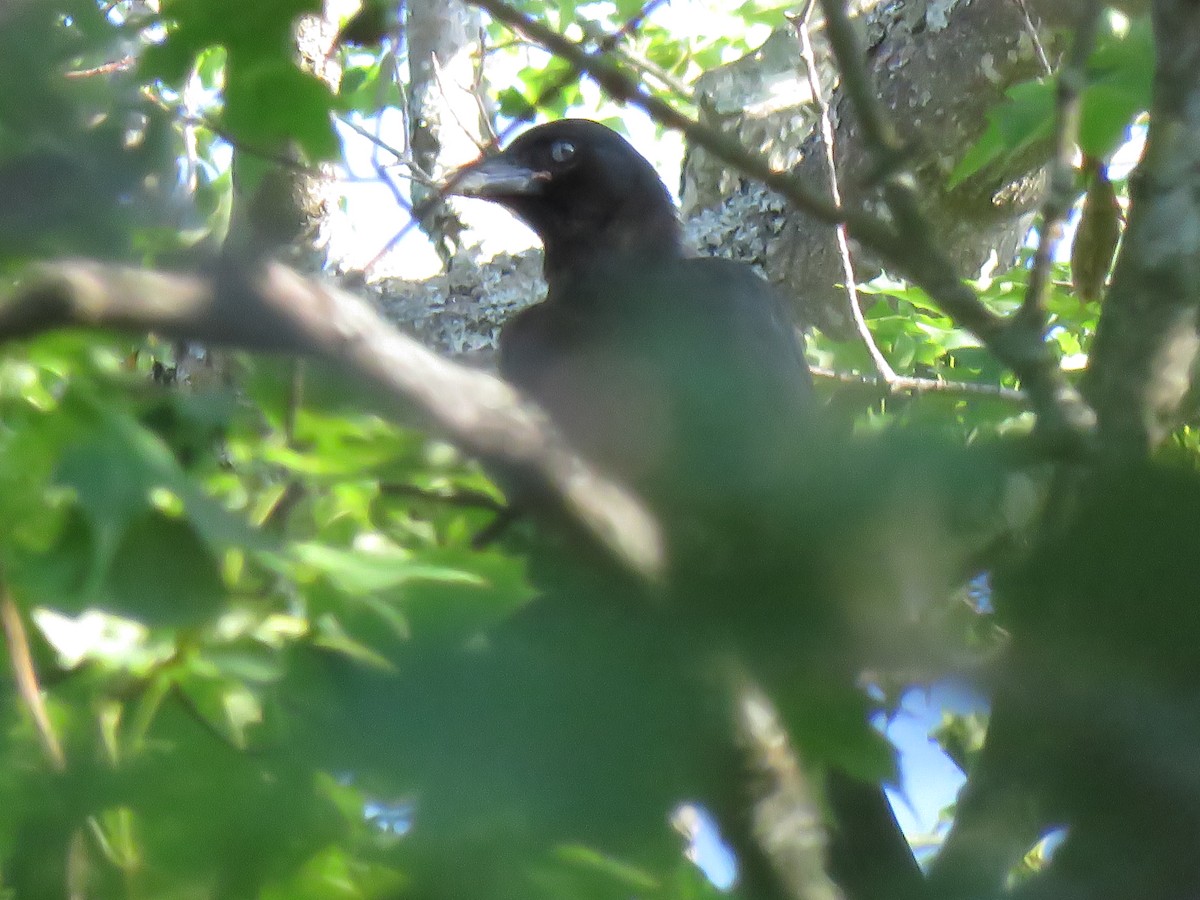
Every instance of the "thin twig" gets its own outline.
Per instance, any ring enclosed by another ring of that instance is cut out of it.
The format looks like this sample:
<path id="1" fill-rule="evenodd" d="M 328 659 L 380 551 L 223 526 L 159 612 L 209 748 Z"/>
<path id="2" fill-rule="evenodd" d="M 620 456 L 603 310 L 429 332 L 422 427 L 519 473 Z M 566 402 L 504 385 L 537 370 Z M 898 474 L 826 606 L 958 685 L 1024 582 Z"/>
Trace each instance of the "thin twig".
<path id="1" fill-rule="evenodd" d="M 469 136 L 477 151 L 481 153 L 488 149 L 491 140 L 482 141 L 473 136 L 473 130 L 458 113 L 458 104 L 450 99 L 447 89 L 447 79 L 444 69 L 435 51 L 429 56 L 435 84 L 444 101 L 447 109 L 460 131 Z M 452 86 L 462 93 L 471 93 L 470 89 L 454 83 Z"/>
<path id="2" fill-rule="evenodd" d="M 1089 0 L 1082 13 L 1070 54 L 1058 74 L 1056 97 L 1056 122 L 1053 154 L 1049 167 L 1049 186 L 1042 210 L 1041 232 L 1031 267 L 1026 293 L 1014 323 L 1041 340 L 1046 323 L 1045 294 L 1049 283 L 1054 251 L 1062 237 L 1065 223 L 1075 197 L 1075 174 L 1073 159 L 1079 131 L 1083 90 L 1086 84 L 1086 66 L 1095 42 L 1098 21 L 1103 5 L 1099 0 Z"/>
<path id="3" fill-rule="evenodd" d="M 485 60 L 488 53 L 486 29 L 481 26 L 478 30 L 479 42 L 479 52 L 476 59 L 473 83 L 471 92 L 474 99 L 481 124 L 486 131 L 492 146 L 498 142 L 499 136 L 495 130 L 492 116 L 489 111 L 484 94 L 485 70 Z"/>
<path id="4" fill-rule="evenodd" d="M 441 184 L 431 176 L 423 171 L 411 157 L 397 149 L 372 132 L 347 117 L 339 117 L 338 121 L 373 144 L 377 148 L 386 152 L 393 156 L 395 162 L 405 167 L 410 173 L 411 180 L 433 187 Z"/>
<path id="5" fill-rule="evenodd" d="M 372 143 L 371 158 L 372 165 L 378 170 L 380 166 L 380 152 L 383 148 L 382 133 L 385 116 L 380 112 L 374 116 L 373 128 L 368 139 Z M 383 68 L 387 56 L 383 56 L 379 62 L 380 73 L 375 86 L 375 107 L 378 111 L 383 109 L 387 86 L 383 79 Z M 399 154 L 392 148 L 388 147 L 386 151 L 393 154 L 399 159 Z M 346 124 L 349 120 L 349 116 L 343 116 L 338 118 Z M 356 130 L 362 137 L 366 129 Z M 390 48 L 383 51 L 386 55 L 391 53 Z"/>
<path id="6" fill-rule="evenodd" d="M 371 271 L 420 223 L 426 212 L 442 201 L 453 186 L 453 177 L 422 202 L 410 207 L 411 218 L 397 233 L 393 235 L 363 267 L 364 272 Z M 599 40 L 597 54 L 603 55 L 637 27 L 656 8 L 666 0 L 649 0 L 646 4 L 619 29 Z M 534 101 L 534 107 L 546 104 L 560 92 L 581 71 L 587 71 L 582 67 L 578 67 L 544 89 Z M 501 134 L 492 133 L 490 143 L 481 149 L 485 152 L 499 145 L 522 123 L 514 120 Z M 478 4 L 481 8 L 488 9 L 482 4 Z"/>
<path id="7" fill-rule="evenodd" d="M 69 70 L 63 73 L 64 77 L 70 79 L 79 79 L 93 77 L 100 75 L 107 75 L 134 69 L 138 61 L 138 57 L 130 55 L 93 67 Z"/>
<path id="8" fill-rule="evenodd" d="M 374 181 L 382 184 L 389 190 L 396 205 L 410 216 L 414 214 L 413 206 L 397 182 L 393 180 L 392 173 L 388 171 L 387 167 L 376 163 L 374 171 Z"/>
<path id="9" fill-rule="evenodd" d="M 648 0 L 639 9 L 616 30 L 595 38 L 590 38 L 595 45 L 595 51 L 586 55 L 595 58 L 601 58 L 609 55 L 622 39 L 632 34 L 665 0 Z M 572 63 L 571 69 L 560 78 L 541 91 L 532 104 L 534 108 L 542 107 L 558 95 L 575 78 L 580 74 L 588 71 L 585 67 L 568 57 L 561 57 Z M 506 139 L 520 123 L 512 122 L 499 137 L 500 142 Z"/>
<path id="10" fill-rule="evenodd" d="M 0 584 L 0 616 L 9 653 L 12 670 L 20 698 L 29 712 L 44 750 L 54 769 L 60 772 L 66 769 L 65 755 L 48 715 L 33 663 L 26 631 L 20 612 L 4 584 Z"/>
<path id="11" fill-rule="evenodd" d="M 694 92 L 686 83 L 672 76 L 660 67 L 645 59 L 623 48 L 615 48 L 612 53 L 635 70 L 655 80 L 672 93 L 681 98 L 690 99 Z"/>
<path id="12" fill-rule="evenodd" d="M 167 101 L 148 88 L 143 88 L 142 95 L 163 110 L 172 114 L 179 123 L 184 126 L 203 127 L 239 151 L 257 157 L 287 170 L 304 174 L 313 174 L 313 168 L 285 154 L 245 143 L 237 138 L 229 131 L 207 116 L 187 112 L 178 104 Z"/>
<path id="13" fill-rule="evenodd" d="M 1014 0 L 1023 16 L 1036 53 L 1045 73 L 1050 75 L 1053 70 L 1041 40 L 1040 35 L 1026 4 L 1025 0 Z"/>
<path id="14" fill-rule="evenodd" d="M 822 89 L 817 69 L 817 61 L 809 30 L 812 4 L 810 0 L 802 14 L 793 21 L 799 41 L 811 93 L 818 112 L 818 120 L 829 178 L 830 195 L 835 204 L 842 206 L 842 198 L 836 166 L 835 136 L 827 102 Z M 865 320 L 857 288 L 857 282 L 845 222 L 835 225 L 836 238 L 850 311 L 857 331 L 871 358 L 877 373 L 888 385 L 895 381 L 896 373 L 878 346 Z"/>
<path id="15" fill-rule="evenodd" d="M 433 193 L 424 203 L 409 205 L 410 218 L 361 268 L 364 273 L 372 271 L 409 233 L 417 227 L 420 219 L 441 196 Z"/>
<path id="16" fill-rule="evenodd" d="M 1024 391 L 999 385 L 897 375 L 891 380 L 854 373 L 849 373 L 812 365 L 811 370 L 814 377 L 826 380 L 873 389 L 884 395 L 893 393 L 962 395 L 988 397 L 1023 406 L 1028 405 L 1029 399 Z"/>

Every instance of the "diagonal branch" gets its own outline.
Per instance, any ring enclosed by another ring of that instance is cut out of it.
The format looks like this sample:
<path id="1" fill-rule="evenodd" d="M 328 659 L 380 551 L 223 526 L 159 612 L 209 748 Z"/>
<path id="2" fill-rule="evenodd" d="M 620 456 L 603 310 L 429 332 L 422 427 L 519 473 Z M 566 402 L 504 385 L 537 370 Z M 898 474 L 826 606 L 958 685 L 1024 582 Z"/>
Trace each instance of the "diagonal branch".
<path id="1" fill-rule="evenodd" d="M 332 286 L 303 276 L 276 262 L 245 270 L 227 266 L 213 278 L 149 271 L 79 260 L 66 260 L 40 266 L 5 300 L 0 302 L 0 341 L 13 340 L 64 327 L 78 326 L 155 333 L 165 337 L 317 358 L 349 373 L 377 393 L 384 409 L 396 419 L 429 427 L 484 461 L 509 472 L 566 515 L 621 564 L 647 578 L 660 574 L 666 564 L 658 524 L 638 500 L 576 455 L 540 410 L 499 378 L 446 360 L 390 326 L 361 299 Z"/>
<path id="2" fill-rule="evenodd" d="M 61 772 L 66 770 L 66 758 L 57 734 L 50 719 L 38 680 L 24 623 L 20 612 L 4 584 L 0 582 L 0 621 L 9 653 L 10 662 L 19 697 L 29 713 L 44 751 L 55 771 Z"/>
<path id="3" fill-rule="evenodd" d="M 721 654 L 709 661 L 731 728 L 734 778 L 707 800 L 739 861 L 739 883 L 745 895 L 766 900 L 841 900 L 842 894 L 826 870 L 827 837 L 817 796 L 791 742 L 780 713 L 760 683 L 736 657 Z"/>
<path id="4" fill-rule="evenodd" d="M 641 108 L 660 124 L 679 131 L 692 143 L 783 195 L 798 208 L 831 225 L 846 221 L 857 235 L 881 246 L 895 245 L 895 238 L 883 224 L 871 216 L 839 208 L 801 180 L 788 173 L 775 170 L 764 156 L 750 152 L 735 139 L 710 128 L 678 111 L 659 98 L 644 92 L 639 83 L 622 72 L 614 63 L 578 44 L 500 0 L 471 0 L 494 18 L 523 33 L 592 77 L 605 91 L 616 99 Z"/>

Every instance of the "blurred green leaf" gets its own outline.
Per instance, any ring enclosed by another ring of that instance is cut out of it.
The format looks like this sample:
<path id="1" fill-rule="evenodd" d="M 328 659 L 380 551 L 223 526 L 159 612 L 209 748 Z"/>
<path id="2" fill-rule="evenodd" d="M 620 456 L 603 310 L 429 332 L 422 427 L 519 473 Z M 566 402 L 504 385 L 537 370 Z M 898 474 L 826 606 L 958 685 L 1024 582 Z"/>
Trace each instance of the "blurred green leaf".
<path id="1" fill-rule="evenodd" d="M 334 159 L 340 151 L 340 142 L 333 126 L 330 113 L 335 101 L 328 86 L 315 76 L 302 72 L 289 59 L 264 61 L 239 73 L 226 85 L 224 123 L 251 153 L 257 150 L 268 155 L 291 140 L 304 150 L 311 162 Z"/>
<path id="2" fill-rule="evenodd" d="M 954 188 L 986 167 L 1000 164 L 1037 142 L 1047 140 L 1053 132 L 1055 87 L 1052 82 L 1045 80 L 1018 83 L 1005 92 L 1005 102 L 987 114 L 988 123 L 984 132 L 954 168 L 948 178 L 948 187 Z"/>

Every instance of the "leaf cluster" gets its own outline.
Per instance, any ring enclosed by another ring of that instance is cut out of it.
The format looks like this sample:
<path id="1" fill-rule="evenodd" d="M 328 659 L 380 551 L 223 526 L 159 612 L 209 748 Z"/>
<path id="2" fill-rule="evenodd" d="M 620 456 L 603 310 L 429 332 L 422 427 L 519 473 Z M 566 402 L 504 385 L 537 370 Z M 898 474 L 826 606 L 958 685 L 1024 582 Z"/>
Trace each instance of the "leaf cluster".
<path id="1" fill-rule="evenodd" d="M 884 277 L 859 288 L 872 338 L 901 375 L 964 388 L 924 393 L 822 383 L 832 435 L 786 494 L 731 522 L 720 542 L 698 534 L 666 589 L 613 570 L 565 531 L 518 522 L 498 542 L 475 546 L 503 500 L 486 473 L 450 446 L 372 415 L 337 370 L 243 356 L 209 370 L 166 342 L 67 332 L 7 345 L 0 361 L 0 604 L 6 608 L 0 756 L 0 887 L 18 896 L 183 897 L 710 897 L 718 891 L 680 851 L 694 849 L 669 824 L 673 808 L 698 799 L 721 815 L 744 799 L 714 648 L 716 634 L 750 656 L 808 762 L 880 783 L 896 776 L 893 750 L 867 723 L 894 710 L 912 683 L 1004 659 L 993 695 L 1022 709 L 1012 765 L 1046 800 L 1049 820 L 1078 826 L 1068 858 L 1102 869 L 1107 823 L 1124 819 L 1168 851 L 1190 831 L 1170 791 L 1194 785 L 1195 727 L 1184 711 L 1194 669 L 1197 429 L 1181 427 L 1159 466 L 1119 474 L 1080 493 L 1049 539 L 1031 526 L 1043 508 L 1042 460 L 1027 466 L 1030 416 L 1010 395 L 971 392 L 1022 385 L 916 285 Z M 216 251 L 229 214 L 232 152 L 308 165 L 338 156 L 332 114 L 400 104 L 402 46 L 346 33 L 344 81 L 336 94 L 294 62 L 295 18 L 320 11 L 312 1 L 75 3 L 17 5 L 0 20 L 0 83 L 24 88 L 0 92 L 0 261 L 6 277 L 31 260 L 68 254 L 187 264 Z M 1089 69 L 1080 146 L 1105 161 L 1148 100 L 1150 32 L 1138 21 L 1103 35 Z M 682 34 L 646 21 L 614 46 L 680 109 L 692 100 L 670 90 L 752 43 L 748 32 Z M 503 119 L 566 113 L 586 90 L 569 63 L 529 55 L 493 22 L 488 50 L 516 73 L 496 99 Z M 1049 137 L 1055 88 L 1048 81 L 1016 86 L 951 180 L 965 180 Z M 1057 262 L 1046 297 L 1047 341 L 1067 378 L 1078 379 L 1101 321 L 1100 301 Z M 596 47 L 643 12 L 641 3 L 526 3 L 521 9 Z M 1016 316 L 1031 277 L 1027 263 L 974 285 L 991 313 Z M 988 764 L 978 721 L 948 721 L 938 738 L 964 770 Z M 842 374 L 871 371 L 865 347 L 814 337 L 811 360 Z M 739 24 L 779 27 L 788 9 L 749 1 L 729 13 Z M 995 569 L 997 596 L 967 597 L 965 583 Z M 1149 808 L 1176 810 L 1155 826 Z"/>

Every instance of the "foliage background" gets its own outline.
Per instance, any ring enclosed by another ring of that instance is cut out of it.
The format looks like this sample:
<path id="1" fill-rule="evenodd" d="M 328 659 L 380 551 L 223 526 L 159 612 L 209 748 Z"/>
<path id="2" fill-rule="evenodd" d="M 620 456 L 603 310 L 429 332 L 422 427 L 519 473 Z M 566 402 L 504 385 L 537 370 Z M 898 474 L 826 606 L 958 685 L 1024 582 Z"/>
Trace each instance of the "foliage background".
<path id="1" fill-rule="evenodd" d="M 236 354 L 199 366 L 171 342 L 70 330 L 7 344 L 0 360 L 0 591 L 7 639 L 0 794 L 0 885 L 14 897 L 708 896 L 718 891 L 685 856 L 671 811 L 698 800 L 720 815 L 729 784 L 730 735 L 708 657 L 676 617 L 643 613 L 641 592 L 592 575 L 555 531 L 524 522 L 483 550 L 472 544 L 503 499 L 478 464 L 445 443 L 380 419 L 359 387 L 330 366 L 298 373 L 292 360 Z M 1107 475 L 1046 518 L 1066 521 L 1047 538 L 1037 529 L 1059 460 L 1030 451 L 1031 411 L 1013 392 L 1020 380 L 921 288 L 890 273 L 860 287 L 872 339 L 899 375 L 954 383 L 955 390 L 881 390 L 865 343 L 816 334 L 808 344 L 830 419 L 852 443 L 811 466 L 807 512 L 823 510 L 801 533 L 821 581 L 796 606 L 814 646 L 843 632 L 812 611 L 835 600 L 859 629 L 845 652 L 859 679 L 826 684 L 823 670 L 805 669 L 773 701 L 793 717 L 793 740 L 816 780 L 831 767 L 877 783 L 895 778 L 892 750 L 867 724 L 867 713 L 893 713 L 906 688 L 948 676 L 975 681 L 1020 711 L 1006 741 L 1009 776 L 1037 797 L 1035 819 L 1000 824 L 1022 857 L 1052 824 L 1073 826 L 1063 863 L 1072 877 L 1096 863 L 1116 832 L 1128 841 L 1118 860 L 1155 843 L 1160 860 L 1194 835 L 1194 547 L 1196 432 L 1189 407 L 1159 455 L 1168 466 Z M 148 267 L 194 269 L 210 264 L 273 169 L 312 174 L 341 155 L 337 116 L 364 126 L 382 107 L 407 104 L 402 33 L 388 4 L 366 4 L 331 55 L 343 68 L 335 87 L 296 64 L 294 19 L 323 12 L 311 0 L 9 3 L 0 11 L 0 276 L 12 288 L 35 261 L 78 255 Z M 688 88 L 701 73 L 754 49 L 796 10 L 751 1 L 726 12 L 728 28 L 666 29 L 640 4 L 529 3 L 520 8 L 575 40 L 628 31 L 621 50 L 665 101 L 688 115 L 700 110 Z M 1054 262 L 1045 301 L 1047 342 L 1070 380 L 1083 371 L 1101 316 L 1101 293 L 1129 189 L 1081 165 L 1072 187 L 1075 257 Z M 1149 105 L 1154 42 L 1148 21 L 1105 18 L 1088 66 L 1078 144 L 1086 159 L 1109 160 Z M 487 67 L 516 73 L 488 97 L 495 122 L 563 115 L 596 93 L 568 63 L 528 49 L 499 23 L 487 22 Z M 951 186 L 1045 145 L 1056 129 L 1056 80 L 1017 82 L 948 177 Z M 973 285 L 989 311 L 1014 316 L 1029 286 L 1029 259 Z M 950 718 L 938 737 L 966 771 L 977 765 L 982 724 Z M 1182 890 L 1147 866 L 1120 882 Z M 1173 812 L 1153 827 L 1139 795 L 1164 799 Z M 1000 598 L 971 591 L 981 574 L 999 573 Z M 937 887 L 941 896 L 969 896 L 960 871 Z M 1034 852 L 1018 885 L 1052 869 Z M 763 622 L 727 623 L 755 646 Z M 1119 753 L 1095 749 L 1117 733 Z M 896 615 L 896 595 L 919 600 Z"/>

